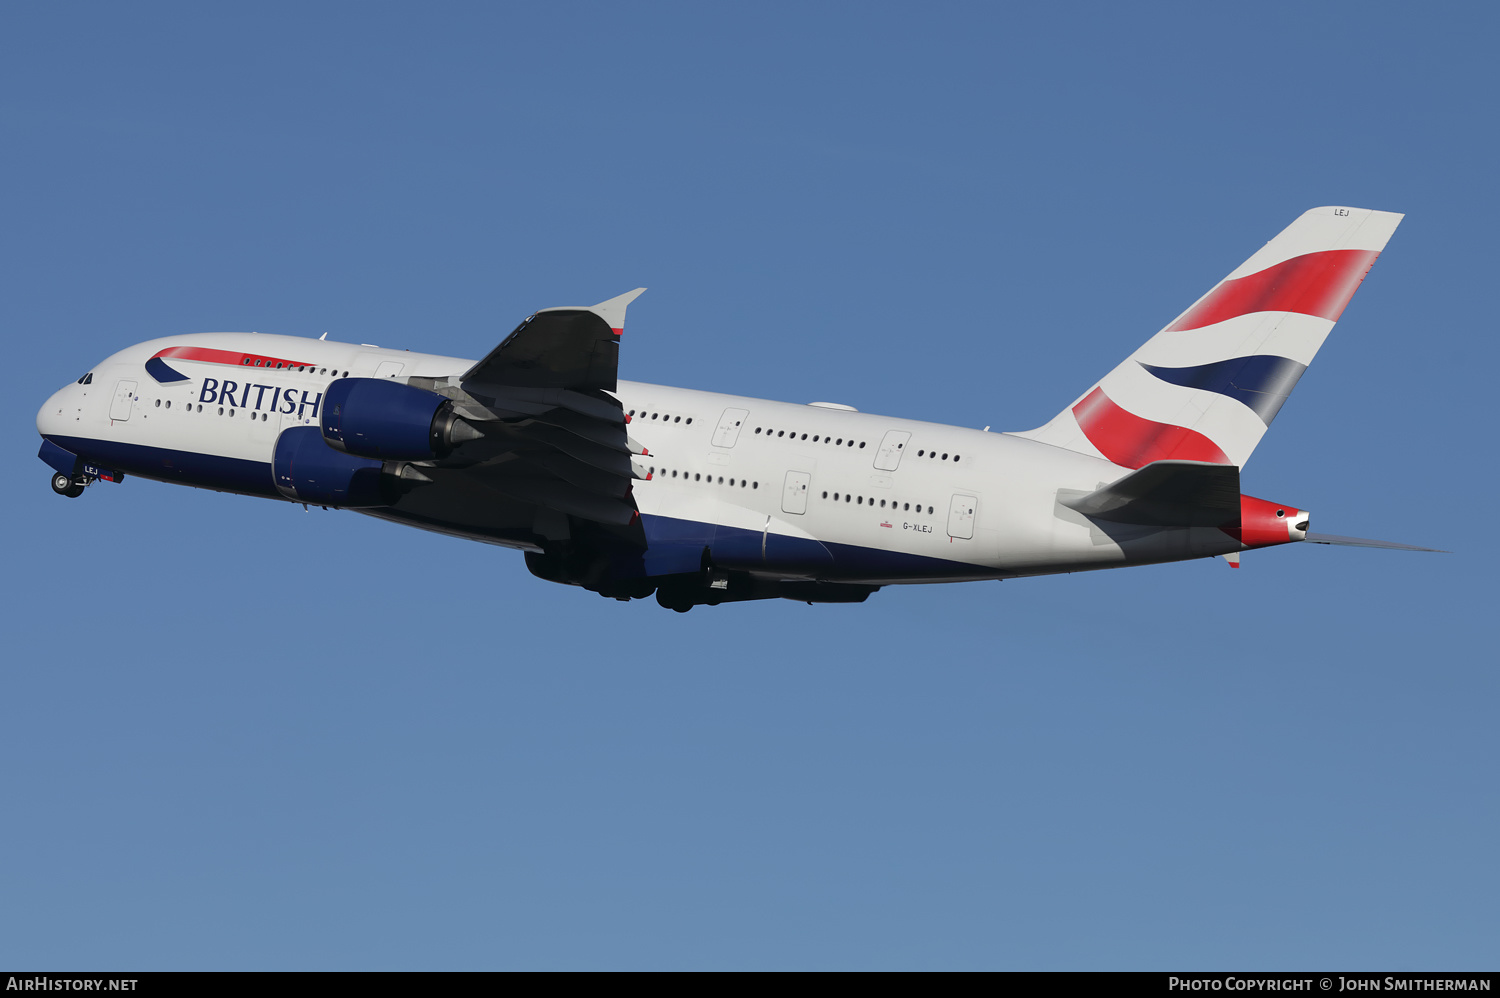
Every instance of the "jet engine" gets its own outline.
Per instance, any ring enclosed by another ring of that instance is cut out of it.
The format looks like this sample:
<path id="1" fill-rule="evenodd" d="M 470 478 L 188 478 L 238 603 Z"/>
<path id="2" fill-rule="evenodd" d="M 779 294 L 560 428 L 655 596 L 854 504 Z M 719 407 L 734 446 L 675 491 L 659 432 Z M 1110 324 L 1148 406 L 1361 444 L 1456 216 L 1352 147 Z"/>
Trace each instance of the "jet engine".
<path id="1" fill-rule="evenodd" d="M 385 460 L 429 460 L 446 456 L 460 443 L 480 438 L 483 434 L 454 414 L 451 401 L 436 393 L 391 380 L 368 378 L 346 378 L 333 381 L 326 391 L 321 420 L 321 434 L 328 447 L 355 456 Z"/>
<path id="2" fill-rule="evenodd" d="M 334 507 L 368 507 L 388 505 L 394 500 L 388 481 L 382 481 L 383 462 L 342 453 L 327 446 L 318 427 L 291 427 L 281 433 L 276 442 L 273 458 L 274 484 L 281 494 L 294 501 Z"/>

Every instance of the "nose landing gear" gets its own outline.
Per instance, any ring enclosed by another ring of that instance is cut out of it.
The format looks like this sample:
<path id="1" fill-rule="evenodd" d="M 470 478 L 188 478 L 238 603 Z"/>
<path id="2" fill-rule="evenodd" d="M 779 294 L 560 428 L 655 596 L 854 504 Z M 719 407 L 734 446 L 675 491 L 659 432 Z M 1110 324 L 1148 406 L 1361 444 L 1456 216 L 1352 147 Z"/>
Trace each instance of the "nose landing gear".
<path id="1" fill-rule="evenodd" d="M 54 492 L 60 495 L 70 498 L 81 496 L 85 488 L 84 484 L 62 473 L 55 473 L 51 479 L 51 485 Z"/>

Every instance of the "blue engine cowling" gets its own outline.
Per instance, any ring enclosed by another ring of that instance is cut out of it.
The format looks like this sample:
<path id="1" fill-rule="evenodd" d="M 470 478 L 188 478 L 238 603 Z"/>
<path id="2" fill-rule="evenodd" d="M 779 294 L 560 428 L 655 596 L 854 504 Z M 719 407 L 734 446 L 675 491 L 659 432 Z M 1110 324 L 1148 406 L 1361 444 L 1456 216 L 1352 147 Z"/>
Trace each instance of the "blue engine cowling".
<path id="1" fill-rule="evenodd" d="M 392 499 L 382 486 L 382 462 L 339 452 L 329 447 L 318 427 L 291 427 L 281 433 L 276 442 L 273 459 L 274 484 L 281 494 L 296 501 L 327 506 L 353 508 L 389 505 Z"/>
<path id="2" fill-rule="evenodd" d="M 439 394 L 390 380 L 367 378 L 346 378 L 333 381 L 327 390 L 321 416 L 321 434 L 329 447 L 354 455 L 385 460 L 428 460 L 445 455 L 451 448 L 446 431 L 453 421 L 451 402 Z"/>

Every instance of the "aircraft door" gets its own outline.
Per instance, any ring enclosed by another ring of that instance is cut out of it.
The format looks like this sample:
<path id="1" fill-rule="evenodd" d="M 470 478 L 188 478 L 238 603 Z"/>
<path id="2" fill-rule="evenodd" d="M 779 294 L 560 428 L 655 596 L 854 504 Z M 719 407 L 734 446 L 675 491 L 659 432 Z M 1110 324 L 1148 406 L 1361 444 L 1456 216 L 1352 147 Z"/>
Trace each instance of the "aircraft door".
<path id="1" fill-rule="evenodd" d="M 129 419 L 132 411 L 137 382 L 133 380 L 122 380 L 117 383 L 109 413 L 109 418 L 113 421 L 124 421 Z"/>
<path id="2" fill-rule="evenodd" d="M 403 369 L 403 364 L 392 361 L 384 361 L 379 364 L 373 376 L 377 378 L 393 378 L 399 375 Z"/>
<path id="3" fill-rule="evenodd" d="M 785 479 L 782 507 L 784 512 L 795 514 L 805 514 L 807 505 L 811 474 L 805 472 L 789 471 Z"/>
<path id="4" fill-rule="evenodd" d="M 907 431 L 892 430 L 886 433 L 876 454 L 874 465 L 877 470 L 893 471 L 897 470 L 905 445 L 909 441 L 912 434 Z"/>
<path id="5" fill-rule="evenodd" d="M 736 408 L 727 408 L 722 415 L 712 439 L 713 446 L 727 448 L 734 447 L 743 423 L 748 417 L 748 410 Z"/>
<path id="6" fill-rule="evenodd" d="M 964 494 L 954 494 L 951 501 L 948 522 L 948 533 L 951 538 L 960 539 L 971 539 L 973 535 L 975 516 L 977 509 L 977 497 Z"/>

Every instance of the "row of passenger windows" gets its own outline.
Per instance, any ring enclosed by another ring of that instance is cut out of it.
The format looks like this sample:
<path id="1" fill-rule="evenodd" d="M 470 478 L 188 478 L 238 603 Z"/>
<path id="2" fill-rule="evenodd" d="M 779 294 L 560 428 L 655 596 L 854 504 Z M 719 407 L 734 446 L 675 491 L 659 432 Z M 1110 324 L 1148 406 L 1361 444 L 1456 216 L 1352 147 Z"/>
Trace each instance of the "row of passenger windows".
<path id="1" fill-rule="evenodd" d="M 202 413 L 203 409 L 202 404 L 189 403 L 184 407 L 184 411 Z M 155 407 L 169 409 L 173 408 L 171 400 L 164 401 L 158 398 L 155 402 Z M 260 421 L 268 421 L 268 416 L 266 412 L 257 413 L 252 411 L 249 416 L 253 422 L 258 414 Z M 225 407 L 219 406 L 216 413 L 221 416 L 225 415 Z M 233 418 L 235 414 L 235 407 L 229 407 L 228 412 L 229 417 Z"/>
<path id="2" fill-rule="evenodd" d="M 684 417 L 680 415 L 675 416 L 668 414 L 657 412 L 648 413 L 643 410 L 639 413 L 639 418 L 644 421 L 648 419 L 666 422 L 684 423 L 684 425 L 690 425 L 693 421 L 692 417 Z M 627 414 L 634 419 L 637 415 L 636 409 L 632 409 Z"/>
<path id="3" fill-rule="evenodd" d="M 768 436 L 785 437 L 795 440 L 809 441 L 809 434 L 801 432 L 800 437 L 796 431 L 773 430 L 769 428 L 757 427 L 754 432 Z M 811 436 L 811 442 L 820 442 L 837 446 L 855 447 L 857 441 L 840 437 L 822 436 L 815 434 Z M 939 451 L 928 451 L 924 448 L 918 451 L 918 457 L 939 458 Z M 950 460 L 950 453 L 943 452 L 940 460 Z M 952 453 L 951 458 L 956 464 L 960 459 L 960 455 Z M 860 440 L 856 446 L 860 449 L 866 448 L 866 442 Z M 898 449 L 904 448 L 904 444 L 897 444 Z"/>
<path id="4" fill-rule="evenodd" d="M 712 474 L 705 476 L 700 473 L 691 473 L 691 481 L 703 481 L 709 484 L 726 484 L 725 476 L 718 476 L 717 482 Z M 745 488 L 758 489 L 758 482 L 730 477 L 727 481 L 727 486 Z M 664 468 L 660 470 L 662 479 L 669 477 L 674 478 L 690 479 L 688 471 L 669 470 Z M 654 477 L 658 470 L 655 466 L 648 468 L 648 472 Z"/>
<path id="5" fill-rule="evenodd" d="M 903 503 L 893 500 L 880 499 L 878 504 L 880 508 L 889 508 L 893 510 L 911 511 L 921 514 L 923 510 L 923 504 L 917 503 L 914 508 L 910 502 Z M 842 494 L 842 500 L 847 503 L 852 502 L 858 505 L 868 504 L 872 506 L 876 506 L 876 501 L 873 497 L 869 498 L 847 494 Z M 841 494 L 835 491 L 831 497 L 834 502 L 841 501 Z M 934 513 L 934 506 L 928 505 L 925 510 L 929 514 Z M 821 497 L 826 500 L 830 498 L 830 493 L 824 490 Z"/>
<path id="6" fill-rule="evenodd" d="M 815 434 L 811 436 L 811 441 L 842 446 L 854 447 L 856 443 L 855 439 L 836 438 L 829 436 L 822 436 L 820 441 L 820 435 Z M 799 439 L 796 431 L 773 430 L 769 428 L 756 427 L 755 434 L 763 433 L 767 436 L 788 437 L 795 440 Z M 800 440 L 809 440 L 809 434 L 801 433 Z M 858 444 L 858 448 L 862 449 L 866 447 L 866 443 L 861 440 Z"/>
<path id="7" fill-rule="evenodd" d="M 307 372 L 321 375 L 330 374 L 334 377 L 348 377 L 350 372 L 346 370 L 341 375 L 336 368 L 331 371 L 326 368 L 315 368 L 311 365 L 294 365 L 288 362 L 278 362 L 274 362 L 274 369 L 281 369 L 285 367 L 288 371 Z M 242 361 L 242 365 L 258 367 L 273 368 L 272 361 L 246 357 Z"/>

